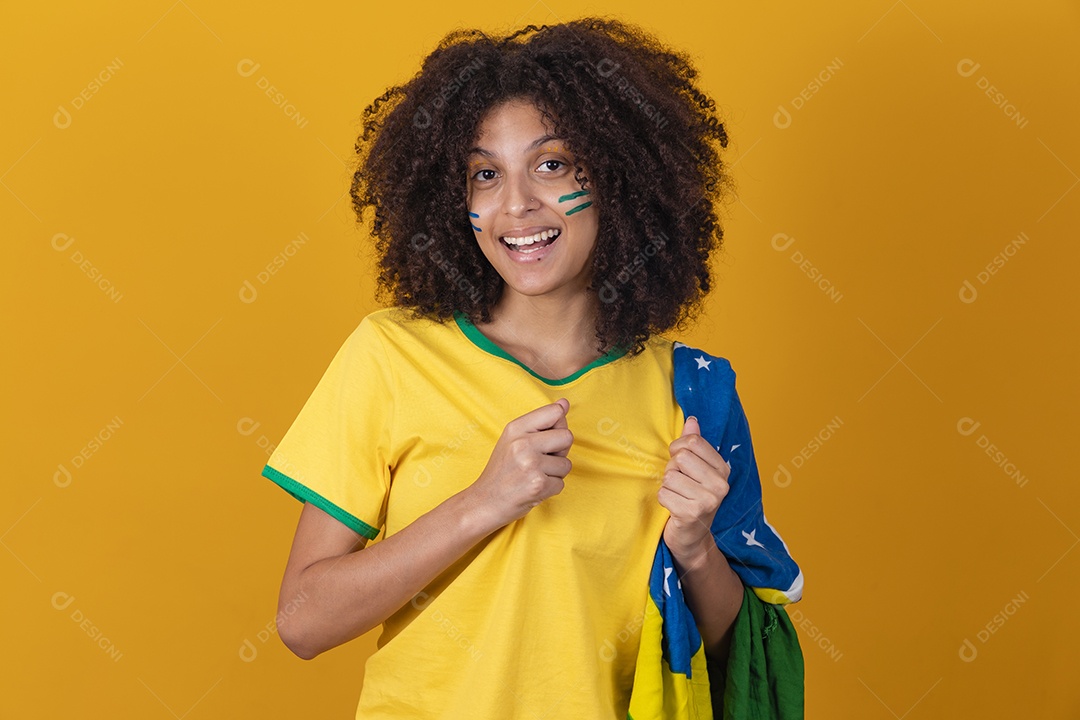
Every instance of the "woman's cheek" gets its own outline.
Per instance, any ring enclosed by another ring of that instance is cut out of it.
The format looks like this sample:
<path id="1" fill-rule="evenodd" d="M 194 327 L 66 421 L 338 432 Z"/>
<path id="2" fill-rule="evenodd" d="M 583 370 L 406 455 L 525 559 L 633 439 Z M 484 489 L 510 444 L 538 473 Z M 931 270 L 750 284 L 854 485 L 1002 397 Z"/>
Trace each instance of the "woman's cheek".
<path id="1" fill-rule="evenodd" d="M 561 195 L 557 198 L 557 203 L 565 216 L 570 217 L 582 211 L 584 211 L 592 205 L 591 194 L 589 190 L 582 190 L 578 189 Z"/>

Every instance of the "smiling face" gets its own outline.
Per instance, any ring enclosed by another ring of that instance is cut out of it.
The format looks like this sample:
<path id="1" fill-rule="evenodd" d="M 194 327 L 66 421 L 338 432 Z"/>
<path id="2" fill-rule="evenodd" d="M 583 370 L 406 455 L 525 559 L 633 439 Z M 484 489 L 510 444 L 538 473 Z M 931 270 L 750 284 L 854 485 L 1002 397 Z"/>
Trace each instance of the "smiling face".
<path id="1" fill-rule="evenodd" d="M 514 99 L 491 108 L 479 125 L 475 144 L 468 158 L 467 203 L 474 234 L 481 250 L 506 283 L 505 291 L 530 296 L 573 296 L 587 291 L 598 228 L 598 216 L 589 185 L 584 190 L 574 178 L 574 155 L 568 151 L 563 140 L 553 136 L 551 128 L 531 101 Z"/>

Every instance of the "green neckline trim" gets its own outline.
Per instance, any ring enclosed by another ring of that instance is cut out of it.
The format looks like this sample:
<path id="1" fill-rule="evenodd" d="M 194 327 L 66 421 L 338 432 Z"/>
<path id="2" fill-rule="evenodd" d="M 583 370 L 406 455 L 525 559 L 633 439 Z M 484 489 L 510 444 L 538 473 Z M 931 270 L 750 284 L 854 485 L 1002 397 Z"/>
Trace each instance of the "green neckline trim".
<path id="1" fill-rule="evenodd" d="M 566 378 L 554 379 L 543 377 L 504 350 L 484 335 L 468 318 L 462 311 L 454 311 L 454 317 L 458 326 L 466 337 L 475 345 L 482 350 L 492 355 L 515 363 L 536 378 L 549 385 L 556 386 L 564 385 L 577 379 L 587 372 L 597 367 L 604 365 L 621 357 L 626 354 L 626 348 L 616 347 Z"/>
<path id="2" fill-rule="evenodd" d="M 347 526 L 355 532 L 373 540 L 379 533 L 379 529 L 369 525 L 333 503 L 318 493 L 296 481 L 267 464 L 261 474 L 277 484 L 298 500 L 311 503 Z"/>

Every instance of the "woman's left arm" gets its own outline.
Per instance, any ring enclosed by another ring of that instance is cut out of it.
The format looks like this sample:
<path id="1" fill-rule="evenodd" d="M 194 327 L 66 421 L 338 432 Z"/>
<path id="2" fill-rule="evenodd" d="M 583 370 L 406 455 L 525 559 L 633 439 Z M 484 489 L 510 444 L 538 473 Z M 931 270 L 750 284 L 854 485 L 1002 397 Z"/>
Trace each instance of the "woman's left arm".
<path id="1" fill-rule="evenodd" d="M 666 467 L 657 499 L 671 514 L 664 529 L 664 539 L 673 556 L 686 602 L 697 623 L 709 662 L 723 668 L 726 664 L 734 621 L 742 605 L 744 594 L 743 583 L 718 547 L 711 531 L 712 520 L 728 491 L 729 466 L 710 443 L 702 437 L 696 417 L 686 419 L 682 435 L 668 446 L 671 458 Z"/>

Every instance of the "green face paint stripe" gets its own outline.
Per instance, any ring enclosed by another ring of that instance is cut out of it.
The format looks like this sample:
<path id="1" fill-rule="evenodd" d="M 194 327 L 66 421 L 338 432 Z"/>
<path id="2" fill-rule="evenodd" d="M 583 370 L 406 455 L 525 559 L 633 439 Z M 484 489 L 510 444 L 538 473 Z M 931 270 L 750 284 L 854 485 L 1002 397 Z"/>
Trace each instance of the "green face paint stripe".
<path id="1" fill-rule="evenodd" d="M 585 195 L 590 194 L 588 190 L 583 190 L 574 193 L 562 196 L 558 200 L 559 203 L 563 202 Z"/>
<path id="2" fill-rule="evenodd" d="M 568 216 L 574 213 L 589 207 L 593 202 L 589 201 L 570 210 L 564 214 Z"/>

